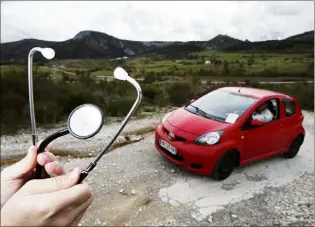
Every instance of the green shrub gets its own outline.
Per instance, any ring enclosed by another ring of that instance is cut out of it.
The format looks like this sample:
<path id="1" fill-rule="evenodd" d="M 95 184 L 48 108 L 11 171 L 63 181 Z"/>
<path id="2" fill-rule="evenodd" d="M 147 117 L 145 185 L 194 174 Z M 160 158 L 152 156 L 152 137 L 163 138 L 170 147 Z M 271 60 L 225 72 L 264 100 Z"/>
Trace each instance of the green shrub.
<path id="1" fill-rule="evenodd" d="M 186 82 L 182 82 L 180 83 L 176 83 L 172 84 L 167 87 L 166 91 L 172 104 L 176 106 L 180 106 L 184 104 L 189 101 L 192 97 L 192 85 Z"/>
<path id="2" fill-rule="evenodd" d="M 135 101 L 135 98 L 133 97 L 120 97 L 109 101 L 106 112 L 111 116 L 124 116 L 128 113 L 132 106 Z"/>
<path id="3" fill-rule="evenodd" d="M 159 91 L 159 89 L 153 86 L 144 86 L 142 90 L 144 99 L 146 99 L 148 102 L 153 103 L 155 99 L 159 94 L 162 91 Z"/>

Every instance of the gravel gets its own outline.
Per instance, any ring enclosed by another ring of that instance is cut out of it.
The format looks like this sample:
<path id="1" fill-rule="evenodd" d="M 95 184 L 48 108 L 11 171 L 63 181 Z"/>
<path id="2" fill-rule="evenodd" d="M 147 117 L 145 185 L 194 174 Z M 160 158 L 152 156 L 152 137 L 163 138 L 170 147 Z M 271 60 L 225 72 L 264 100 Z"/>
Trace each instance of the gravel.
<path id="1" fill-rule="evenodd" d="M 164 159 L 155 149 L 153 144 L 154 134 L 145 134 L 143 140 L 117 149 L 105 155 L 100 161 L 96 167 L 85 180 L 94 190 L 95 198 L 91 206 L 80 222 L 79 226 L 102 226 L 106 225 L 115 226 L 131 225 L 152 226 L 238 226 L 271 225 L 286 226 L 290 225 L 299 226 L 314 226 L 314 173 L 306 173 L 291 183 L 283 186 L 274 188 L 268 187 L 261 194 L 256 194 L 253 198 L 225 206 L 222 210 L 216 212 L 207 218 L 198 222 L 191 217 L 192 207 L 174 202 L 172 206 L 164 202 L 159 197 L 159 190 L 191 177 L 198 178 L 200 177 L 183 170 Z M 69 136 L 58 139 L 54 146 L 60 148 L 75 148 L 83 151 L 88 149 L 89 152 L 98 151 L 100 146 L 117 130 L 119 124 L 110 124 L 104 126 L 101 132 L 92 139 L 81 142 Z M 29 134 L 23 134 L 16 136 L 1 136 L 1 157 L 19 153 L 24 154 L 31 143 Z M 163 114 L 149 118 L 130 122 L 124 131 L 126 132 L 153 125 L 160 121 Z M 84 168 L 91 162 L 92 158 L 77 159 L 69 158 L 60 160 L 67 170 L 76 166 Z M 314 127 L 313 114 L 305 114 L 310 123 L 307 127 Z M 43 138 L 54 130 L 39 132 L 39 137 Z"/>
<path id="2" fill-rule="evenodd" d="M 255 226 L 263 225 L 274 226 L 314 226 L 315 221 L 314 214 L 315 207 L 314 192 L 314 173 L 308 173 L 293 182 L 284 186 L 277 188 L 266 188 L 264 192 L 255 196 L 254 198 L 227 206 L 224 210 L 214 213 L 211 217 L 213 221 L 210 225 L 217 226 Z"/>
<path id="3" fill-rule="evenodd" d="M 120 125 L 120 121 L 119 123 L 104 124 L 101 130 L 98 134 L 91 138 L 83 141 L 73 137 L 69 134 L 58 139 L 53 142 L 53 148 L 58 149 L 69 150 L 79 152 L 86 153 L 92 156 L 96 155 L 105 144 L 108 143 L 114 134 L 118 129 Z M 13 156 L 22 155 L 26 154 L 27 149 L 31 144 L 31 133 L 25 131 L 15 135 L 1 135 L 1 159 L 7 159 Z M 117 142 L 125 140 L 123 134 L 137 130 L 145 127 L 154 126 L 159 122 L 160 122 L 165 113 L 160 113 L 147 118 L 137 120 L 133 120 L 128 123 L 116 141 Z M 60 126 L 48 130 L 40 128 L 37 131 L 39 141 L 45 138 L 49 135 L 59 130 L 64 128 L 64 126 Z"/>

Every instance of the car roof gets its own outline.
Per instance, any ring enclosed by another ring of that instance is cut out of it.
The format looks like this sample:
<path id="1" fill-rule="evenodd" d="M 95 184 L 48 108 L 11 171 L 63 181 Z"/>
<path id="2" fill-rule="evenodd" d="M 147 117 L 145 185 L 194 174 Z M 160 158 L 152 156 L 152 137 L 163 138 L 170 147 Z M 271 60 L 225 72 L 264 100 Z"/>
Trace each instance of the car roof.
<path id="1" fill-rule="evenodd" d="M 219 89 L 222 90 L 227 91 L 248 96 L 255 98 L 260 99 L 271 96 L 279 96 L 291 99 L 293 98 L 289 96 L 282 93 L 277 92 L 268 90 L 255 88 L 245 87 L 224 87 Z"/>

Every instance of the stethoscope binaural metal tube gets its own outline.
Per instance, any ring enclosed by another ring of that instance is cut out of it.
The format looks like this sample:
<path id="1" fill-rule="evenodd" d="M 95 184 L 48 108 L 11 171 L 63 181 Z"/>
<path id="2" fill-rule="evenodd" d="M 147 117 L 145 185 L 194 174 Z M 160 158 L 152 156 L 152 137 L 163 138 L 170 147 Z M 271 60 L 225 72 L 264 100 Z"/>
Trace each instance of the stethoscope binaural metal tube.
<path id="1" fill-rule="evenodd" d="M 32 145 L 36 145 L 38 139 L 37 137 L 36 126 L 36 122 L 34 106 L 33 89 L 33 57 L 36 52 L 40 52 L 45 59 L 50 59 L 54 58 L 55 54 L 54 50 L 50 48 L 47 48 L 35 47 L 30 50 L 28 57 L 28 84 L 29 96 L 29 100 L 30 116 L 31 120 L 32 140 Z"/>
<path id="2" fill-rule="evenodd" d="M 32 49 L 31 49 L 28 56 L 28 83 L 29 97 L 29 101 L 30 115 L 31 121 L 32 139 L 32 144 L 36 146 L 37 140 L 36 123 L 34 106 L 33 89 L 33 66 L 32 68 L 33 61 L 33 57 L 35 53 L 35 52 L 40 51 L 41 48 L 37 47 L 36 47 Z"/>
<path id="3" fill-rule="evenodd" d="M 78 182 L 76 183 L 82 183 L 82 182 L 87 176 L 89 172 L 93 170 L 93 169 L 97 164 L 97 163 L 106 152 L 121 132 L 138 107 L 141 101 L 142 97 L 142 91 L 140 86 L 137 81 L 130 77 L 129 76 L 126 80 L 129 82 L 136 88 L 137 92 L 137 98 L 131 109 L 125 118 L 117 131 L 111 140 L 105 147 L 100 154 L 96 157 L 94 161 L 89 164 L 87 168 L 81 171 L 80 177 Z"/>

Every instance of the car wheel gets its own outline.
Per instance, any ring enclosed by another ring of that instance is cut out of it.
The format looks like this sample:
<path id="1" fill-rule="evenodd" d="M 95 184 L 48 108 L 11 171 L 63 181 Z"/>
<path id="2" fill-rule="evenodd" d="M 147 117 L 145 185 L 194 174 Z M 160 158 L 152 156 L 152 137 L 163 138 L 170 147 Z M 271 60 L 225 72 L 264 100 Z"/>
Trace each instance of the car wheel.
<path id="1" fill-rule="evenodd" d="M 238 159 L 238 155 L 236 151 L 229 151 L 225 153 L 224 153 L 217 162 L 215 167 L 211 175 L 211 177 L 215 179 L 216 180 L 223 180 L 229 177 L 232 172 L 237 165 Z"/>
<path id="2" fill-rule="evenodd" d="M 289 159 L 294 158 L 297 154 L 299 151 L 301 145 L 301 141 L 299 137 L 297 137 L 291 144 L 287 152 L 283 153 L 283 157 Z"/>

